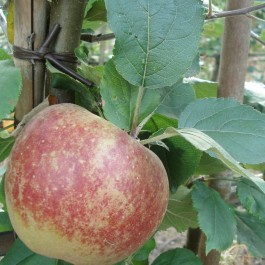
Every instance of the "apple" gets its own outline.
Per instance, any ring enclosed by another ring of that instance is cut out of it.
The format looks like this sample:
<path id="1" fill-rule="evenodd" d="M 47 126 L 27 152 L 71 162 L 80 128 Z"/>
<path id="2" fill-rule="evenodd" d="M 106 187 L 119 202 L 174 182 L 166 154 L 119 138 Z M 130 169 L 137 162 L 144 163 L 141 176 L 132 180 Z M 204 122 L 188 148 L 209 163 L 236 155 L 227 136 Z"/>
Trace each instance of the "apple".
<path id="1" fill-rule="evenodd" d="M 30 249 L 37 253 L 50 257 L 64 260 L 77 265 L 111 265 L 126 258 L 138 249 L 156 231 L 162 220 L 167 207 L 169 191 L 167 175 L 162 163 L 156 155 L 126 133 L 109 122 L 76 105 L 67 103 L 51 106 L 39 113 L 25 126 L 19 135 L 12 150 L 6 175 L 5 190 L 8 210 L 13 227 L 20 238 Z"/>

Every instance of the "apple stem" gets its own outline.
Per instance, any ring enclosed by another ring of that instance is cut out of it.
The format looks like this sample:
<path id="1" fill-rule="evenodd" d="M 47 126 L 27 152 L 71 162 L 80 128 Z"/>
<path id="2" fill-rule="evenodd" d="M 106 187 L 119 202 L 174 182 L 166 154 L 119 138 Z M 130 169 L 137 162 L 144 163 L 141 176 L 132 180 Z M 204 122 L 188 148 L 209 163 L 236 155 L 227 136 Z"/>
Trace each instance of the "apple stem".
<path id="1" fill-rule="evenodd" d="M 140 132 L 140 128 L 139 130 L 138 125 L 140 113 L 141 104 L 142 100 L 145 90 L 145 89 L 142 85 L 139 89 L 138 95 L 135 108 L 134 116 L 132 126 L 130 134 L 133 138 L 137 138 L 137 137 Z"/>

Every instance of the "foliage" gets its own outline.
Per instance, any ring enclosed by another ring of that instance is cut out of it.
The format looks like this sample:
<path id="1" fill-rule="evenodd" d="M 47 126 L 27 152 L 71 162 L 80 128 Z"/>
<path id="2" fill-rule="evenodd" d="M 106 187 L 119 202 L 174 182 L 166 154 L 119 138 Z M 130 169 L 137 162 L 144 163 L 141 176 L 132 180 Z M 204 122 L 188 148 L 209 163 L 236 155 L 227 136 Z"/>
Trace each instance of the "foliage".
<path id="1" fill-rule="evenodd" d="M 255 256 L 265 257 L 265 216 L 264 212 L 265 188 L 264 180 L 256 178 L 239 163 L 256 164 L 265 163 L 265 116 L 251 107 L 239 103 L 231 99 L 217 99 L 217 83 L 192 77 L 198 73 L 199 60 L 198 51 L 203 55 L 214 56 L 220 52 L 220 40 L 223 30 L 223 23 L 220 19 L 204 23 L 205 9 L 200 0 L 174 0 L 132 1 L 92 0 L 87 3 L 83 24 L 83 29 L 90 32 L 98 29 L 99 25 L 107 24 L 115 34 L 116 38 L 113 56 L 104 66 L 91 66 L 86 64 L 86 58 L 90 51 L 84 46 L 75 51 L 79 61 L 79 74 L 94 82 L 95 86 L 90 89 L 51 66 L 46 64 L 51 76 L 51 82 L 54 87 L 76 91 L 76 103 L 105 118 L 120 128 L 126 131 L 157 154 L 163 163 L 168 174 L 171 191 L 167 212 L 159 230 L 173 226 L 180 232 L 190 228 L 200 227 L 207 237 L 206 248 L 207 253 L 213 249 L 221 251 L 229 247 L 235 238 L 241 243 L 246 244 Z M 0 49 L 0 119 L 4 118 L 14 109 L 20 93 L 22 82 L 20 71 L 15 67 L 9 55 Z M 227 168 L 235 172 L 234 180 L 237 186 L 237 195 L 243 211 L 238 211 L 235 205 L 228 205 L 217 192 L 207 186 L 207 182 L 195 181 L 193 175 L 199 174 L 206 175 L 222 171 Z M 0 264 L 4 265 L 41 264 L 45 265 L 58 264 L 65 265 L 67 263 L 38 255 L 30 251 L 18 238 L 12 247 Z M 161 254 L 152 265 L 169 264 L 201 264 L 198 258 L 186 249 L 175 249 Z M 155 242 L 152 237 L 141 249 L 116 265 L 135 264 L 148 265 L 148 256 L 155 246 Z M 0 214 L 0 232 L 8 231 L 12 229 L 6 208 L 4 194 L 4 179 L 0 186 L 0 202 L 3 206 L 3 210 Z M 8 157 L 15 139 L 11 137 L 0 138 L 0 163 Z M 219 10 L 225 8 L 222 0 L 214 3 Z M 264 31 L 259 32 L 264 35 Z"/>
<path id="2" fill-rule="evenodd" d="M 236 230 L 236 223 L 234 214 L 232 209 L 226 204 L 218 193 L 212 189 L 206 187 L 204 184 L 197 181 L 193 190 L 193 197 L 194 205 L 199 214 L 199 223 L 202 230 L 207 236 L 206 249 L 206 254 L 208 254 L 210 250 L 215 249 L 221 251 L 229 247 L 232 243 L 235 236 Z"/>
<path id="3" fill-rule="evenodd" d="M 0 96 L 1 100 L 0 109 L 0 120 L 6 117 L 14 108 L 19 97 L 22 84 L 22 81 L 19 69 L 15 67 L 12 61 L 13 60 L 1 60 L 0 63 L 0 81 L 1 85 Z"/>

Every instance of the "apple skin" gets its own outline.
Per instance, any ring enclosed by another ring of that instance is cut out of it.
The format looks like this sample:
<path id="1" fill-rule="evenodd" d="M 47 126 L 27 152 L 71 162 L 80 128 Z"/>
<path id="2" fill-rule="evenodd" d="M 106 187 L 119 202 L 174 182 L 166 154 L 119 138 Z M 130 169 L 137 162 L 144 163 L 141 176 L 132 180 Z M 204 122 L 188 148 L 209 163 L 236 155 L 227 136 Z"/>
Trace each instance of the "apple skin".
<path id="1" fill-rule="evenodd" d="M 50 257 L 64 260 L 77 265 L 111 265 L 126 258 L 138 249 L 156 231 L 162 220 L 167 207 L 169 191 L 167 175 L 162 163 L 157 156 L 126 133 L 109 122 L 76 105 L 66 103 L 48 107 L 43 111 L 37 114 L 25 127 L 18 137 L 12 150 L 5 182 L 6 199 L 8 210 L 13 227 L 20 238 L 30 249 L 37 253 Z"/>

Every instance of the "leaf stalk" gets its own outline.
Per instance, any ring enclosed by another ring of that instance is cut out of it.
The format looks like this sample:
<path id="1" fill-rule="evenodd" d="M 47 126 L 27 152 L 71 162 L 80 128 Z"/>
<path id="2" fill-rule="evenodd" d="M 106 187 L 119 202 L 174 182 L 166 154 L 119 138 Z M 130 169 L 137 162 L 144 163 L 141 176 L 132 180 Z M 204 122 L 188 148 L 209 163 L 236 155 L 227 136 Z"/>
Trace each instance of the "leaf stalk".
<path id="1" fill-rule="evenodd" d="M 132 126 L 132 128 L 130 134 L 133 138 L 137 138 L 138 134 L 139 134 L 138 125 L 139 118 L 140 114 L 141 103 L 143 98 L 143 96 L 145 92 L 145 89 L 142 85 L 139 89 L 139 90 L 136 103 L 134 115 Z"/>

